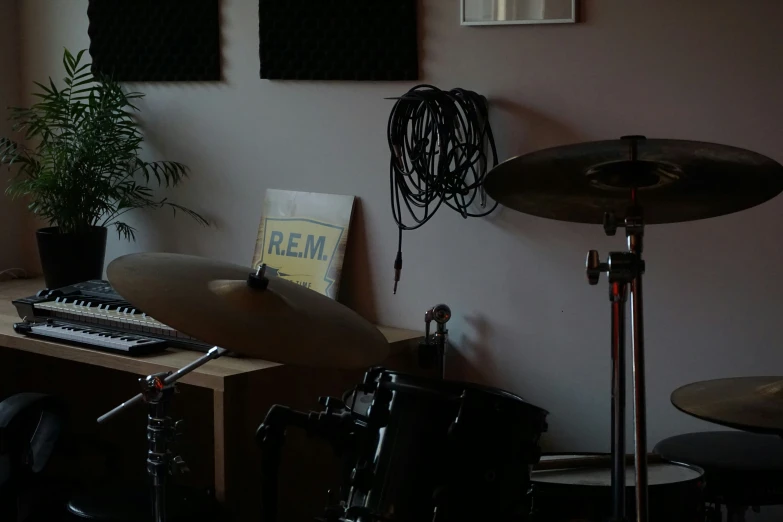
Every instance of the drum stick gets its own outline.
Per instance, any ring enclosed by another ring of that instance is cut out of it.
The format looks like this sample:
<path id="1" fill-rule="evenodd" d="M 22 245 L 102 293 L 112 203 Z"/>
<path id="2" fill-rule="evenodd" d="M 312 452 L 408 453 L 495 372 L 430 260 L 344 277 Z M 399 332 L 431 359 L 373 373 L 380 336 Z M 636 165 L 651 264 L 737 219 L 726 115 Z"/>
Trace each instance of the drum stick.
<path id="1" fill-rule="evenodd" d="M 565 458 L 541 460 L 539 463 L 533 466 L 533 471 L 538 471 L 562 469 L 602 468 L 610 468 L 612 461 L 611 455 L 596 455 L 592 456 L 583 456 L 571 458 Z M 649 453 L 647 460 L 650 464 L 665 462 L 660 455 L 653 453 Z M 634 455 L 626 455 L 626 465 L 634 465 Z"/>

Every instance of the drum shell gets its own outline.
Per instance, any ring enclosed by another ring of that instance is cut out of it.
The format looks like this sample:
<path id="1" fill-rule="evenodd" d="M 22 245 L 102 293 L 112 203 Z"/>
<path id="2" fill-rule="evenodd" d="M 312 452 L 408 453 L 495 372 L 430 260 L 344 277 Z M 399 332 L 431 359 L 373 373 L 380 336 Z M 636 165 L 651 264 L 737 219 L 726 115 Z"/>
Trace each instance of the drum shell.
<path id="1" fill-rule="evenodd" d="M 612 496 L 610 486 L 544 482 L 537 481 L 534 472 L 531 478 L 532 486 L 532 503 L 531 518 L 532 522 L 565 522 L 580 521 L 601 522 L 611 519 Z M 695 466 L 671 462 L 667 465 L 686 467 L 696 472 L 700 475 L 689 480 L 660 484 L 652 484 L 648 487 L 649 501 L 649 522 L 701 522 L 705 521 L 703 492 L 705 483 L 703 470 Z M 629 480 L 626 489 L 626 513 L 628 519 L 633 519 L 635 511 L 635 493 L 634 484 Z M 580 456 L 605 454 L 568 453 L 558 455 L 571 455 Z M 611 475 L 611 471 L 606 469 L 607 478 Z"/>
<path id="2" fill-rule="evenodd" d="M 529 466 L 538 461 L 540 455 L 538 441 L 546 426 L 545 419 L 547 412 L 510 393 L 469 383 L 436 380 L 385 371 L 377 376 L 372 402 L 365 419 L 369 427 L 361 444 L 354 481 L 348 503 L 354 510 L 405 522 L 431 522 L 436 511 L 438 521 L 448 522 L 490 517 L 500 522 L 507 520 L 526 520 L 529 512 Z"/>

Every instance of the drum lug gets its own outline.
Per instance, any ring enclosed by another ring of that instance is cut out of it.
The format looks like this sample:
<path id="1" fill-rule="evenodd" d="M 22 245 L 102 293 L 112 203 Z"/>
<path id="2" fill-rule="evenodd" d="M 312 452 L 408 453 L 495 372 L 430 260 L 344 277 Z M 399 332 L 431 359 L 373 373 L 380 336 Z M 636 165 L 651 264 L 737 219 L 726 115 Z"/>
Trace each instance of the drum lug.
<path id="1" fill-rule="evenodd" d="M 706 522 L 723 522 L 723 518 L 721 506 L 720 504 L 716 504 L 706 508 Z"/>
<path id="2" fill-rule="evenodd" d="M 340 506 L 327 508 L 325 513 L 323 517 L 315 517 L 316 522 L 340 522 L 345 521 L 345 511 L 344 507 Z"/>
<path id="3" fill-rule="evenodd" d="M 382 387 L 378 387 L 377 391 L 376 391 L 368 413 L 368 418 L 374 427 L 379 428 L 387 426 L 390 418 L 390 405 L 393 395 L 391 391 Z"/>
<path id="4" fill-rule="evenodd" d="M 346 406 L 344 402 L 339 399 L 332 397 L 324 396 L 326 397 L 318 397 L 318 403 L 325 407 L 325 413 L 328 415 L 334 414 L 334 410 L 345 410 Z"/>
<path id="5" fill-rule="evenodd" d="M 384 518 L 376 515 L 375 515 L 371 509 L 361 506 L 355 506 L 347 509 L 347 519 L 340 521 L 343 522 L 349 522 L 353 521 L 360 522 L 371 522 L 381 520 Z"/>
<path id="6" fill-rule="evenodd" d="M 362 391 L 366 393 L 371 393 L 376 390 L 378 385 L 378 381 L 380 377 L 386 370 L 384 367 L 377 366 L 370 369 L 365 373 L 364 379 L 362 385 L 358 388 Z"/>
<path id="7" fill-rule="evenodd" d="M 351 483 L 353 487 L 363 492 L 367 492 L 370 490 L 375 474 L 367 462 L 360 462 L 353 470 L 351 474 Z"/>

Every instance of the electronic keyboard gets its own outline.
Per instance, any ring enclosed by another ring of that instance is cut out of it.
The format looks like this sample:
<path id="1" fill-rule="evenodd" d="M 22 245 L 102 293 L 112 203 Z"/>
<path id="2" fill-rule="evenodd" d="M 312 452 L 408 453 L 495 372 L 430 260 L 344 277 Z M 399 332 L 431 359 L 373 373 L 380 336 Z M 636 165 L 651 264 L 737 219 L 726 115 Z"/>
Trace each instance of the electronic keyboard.
<path id="1" fill-rule="evenodd" d="M 28 335 L 40 337 L 46 337 L 60 341 L 65 341 L 85 346 L 99 348 L 126 353 L 130 355 L 142 355 L 165 349 L 167 343 L 160 339 L 139 335 L 124 334 L 116 331 L 97 328 L 75 326 L 67 323 L 61 323 L 50 319 L 42 322 L 28 322 L 14 324 L 15 331 Z"/>
<path id="2" fill-rule="evenodd" d="M 133 355 L 140 355 L 162 350 L 169 346 L 207 352 L 212 346 L 188 336 L 158 321 L 135 308 L 116 293 L 107 281 L 93 280 L 53 290 L 45 289 L 33 296 L 12 301 L 24 322 L 13 325 L 16 331 L 28 335 L 40 337 Z"/>

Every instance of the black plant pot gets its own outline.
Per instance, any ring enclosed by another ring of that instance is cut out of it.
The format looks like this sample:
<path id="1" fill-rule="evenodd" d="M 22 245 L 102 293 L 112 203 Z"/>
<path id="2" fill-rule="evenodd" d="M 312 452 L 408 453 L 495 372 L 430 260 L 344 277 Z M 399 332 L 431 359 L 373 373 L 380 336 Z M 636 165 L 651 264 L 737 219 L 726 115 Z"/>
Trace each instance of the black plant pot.
<path id="1" fill-rule="evenodd" d="M 57 227 L 49 227 L 38 230 L 36 235 L 41 263 L 47 288 L 53 289 L 88 280 L 102 278 L 107 236 L 107 229 L 103 227 L 91 227 L 87 232 L 61 234 Z"/>

